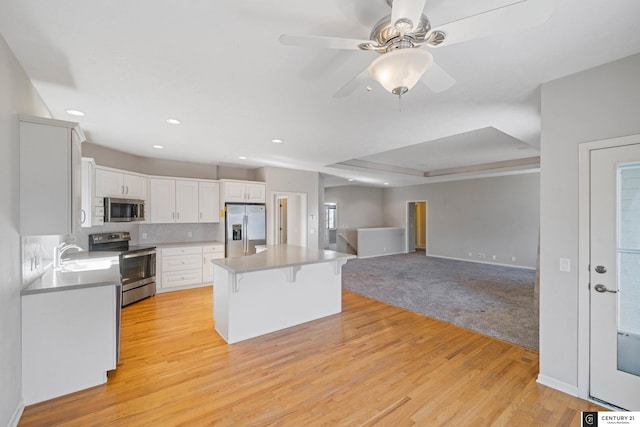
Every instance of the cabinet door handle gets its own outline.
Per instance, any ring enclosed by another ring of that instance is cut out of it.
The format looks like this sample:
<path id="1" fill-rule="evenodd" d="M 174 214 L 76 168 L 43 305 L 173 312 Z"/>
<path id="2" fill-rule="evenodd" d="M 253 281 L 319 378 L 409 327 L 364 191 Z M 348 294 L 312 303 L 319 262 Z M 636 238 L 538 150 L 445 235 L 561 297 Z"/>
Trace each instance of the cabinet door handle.
<path id="1" fill-rule="evenodd" d="M 128 196 L 129 190 L 128 185 L 124 187 L 126 188 L 126 193 Z"/>
<path id="2" fill-rule="evenodd" d="M 81 210 L 81 224 L 84 224 L 87 218 L 87 214 L 86 214 L 85 210 Z"/>
<path id="3" fill-rule="evenodd" d="M 179 210 L 177 213 L 177 219 L 179 219 Z"/>
<path id="4" fill-rule="evenodd" d="M 200 219 L 202 219 L 203 215 L 201 211 L 200 214 Z"/>
<path id="5" fill-rule="evenodd" d="M 121 187 L 121 194 L 123 194 L 124 196 L 125 192 L 125 187 L 123 184 Z"/>
<path id="6" fill-rule="evenodd" d="M 172 212 L 172 219 L 175 219 L 175 212 Z"/>

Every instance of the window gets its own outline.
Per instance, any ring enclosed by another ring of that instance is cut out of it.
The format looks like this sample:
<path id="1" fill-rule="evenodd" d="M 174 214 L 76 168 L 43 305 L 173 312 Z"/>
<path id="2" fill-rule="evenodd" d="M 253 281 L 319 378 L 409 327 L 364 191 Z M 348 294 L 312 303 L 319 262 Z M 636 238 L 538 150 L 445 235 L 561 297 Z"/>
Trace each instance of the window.
<path id="1" fill-rule="evenodd" d="M 336 205 L 334 204 L 325 204 L 325 228 L 328 229 L 336 229 Z"/>

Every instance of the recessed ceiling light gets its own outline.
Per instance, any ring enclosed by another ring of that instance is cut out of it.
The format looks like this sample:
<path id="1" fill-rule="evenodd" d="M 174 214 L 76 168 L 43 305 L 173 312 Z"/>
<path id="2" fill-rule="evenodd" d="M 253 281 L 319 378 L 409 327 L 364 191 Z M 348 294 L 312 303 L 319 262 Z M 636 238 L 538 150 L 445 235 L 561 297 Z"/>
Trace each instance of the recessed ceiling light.
<path id="1" fill-rule="evenodd" d="M 165 147 L 161 145 L 153 145 L 152 148 L 157 149 L 162 149 Z"/>
<path id="2" fill-rule="evenodd" d="M 85 113 L 81 111 L 72 109 L 68 109 L 66 110 L 65 110 L 69 115 L 76 116 L 80 117 L 85 115 Z"/>
<path id="3" fill-rule="evenodd" d="M 387 182 L 385 182 L 384 185 L 389 185 L 389 183 Z"/>
<path id="4" fill-rule="evenodd" d="M 284 143 L 284 140 L 280 139 L 272 139 L 272 142 L 277 144 Z"/>
<path id="5" fill-rule="evenodd" d="M 177 125 L 181 124 L 181 121 L 177 119 L 173 118 L 169 118 L 165 120 L 168 124 Z"/>
<path id="6" fill-rule="evenodd" d="M 245 156 L 239 156 L 238 158 L 241 160 L 245 160 L 248 158 Z"/>
<path id="7" fill-rule="evenodd" d="M 349 182 L 353 182 L 355 180 L 353 178 L 349 178 L 348 180 Z"/>

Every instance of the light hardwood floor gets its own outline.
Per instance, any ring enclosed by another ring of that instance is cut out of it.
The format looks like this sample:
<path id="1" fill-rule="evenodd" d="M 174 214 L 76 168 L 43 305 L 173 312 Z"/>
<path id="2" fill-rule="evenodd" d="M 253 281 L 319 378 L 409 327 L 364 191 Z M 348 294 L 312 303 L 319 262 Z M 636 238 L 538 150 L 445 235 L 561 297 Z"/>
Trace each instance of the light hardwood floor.
<path id="1" fill-rule="evenodd" d="M 269 425 L 294 426 L 440 426 L 580 426 L 580 411 L 605 410 L 600 407 L 537 384 L 538 353 L 345 291 L 342 313 L 237 344 L 227 345 L 213 329 L 211 287 L 161 294 L 125 308 L 123 312 L 121 361 L 105 385 L 27 407 L 19 426 L 178 426 L 265 426 Z"/>

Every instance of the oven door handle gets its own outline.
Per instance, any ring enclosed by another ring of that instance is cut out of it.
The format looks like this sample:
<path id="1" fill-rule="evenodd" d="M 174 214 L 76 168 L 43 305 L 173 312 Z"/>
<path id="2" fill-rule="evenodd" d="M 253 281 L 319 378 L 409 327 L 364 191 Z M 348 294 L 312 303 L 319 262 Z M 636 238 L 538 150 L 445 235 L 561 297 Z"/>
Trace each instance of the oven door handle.
<path id="1" fill-rule="evenodd" d="M 150 250 L 152 251 L 138 252 L 127 254 L 123 254 L 121 255 L 122 259 L 126 259 L 145 256 L 156 254 L 156 251 L 154 250 Z"/>

